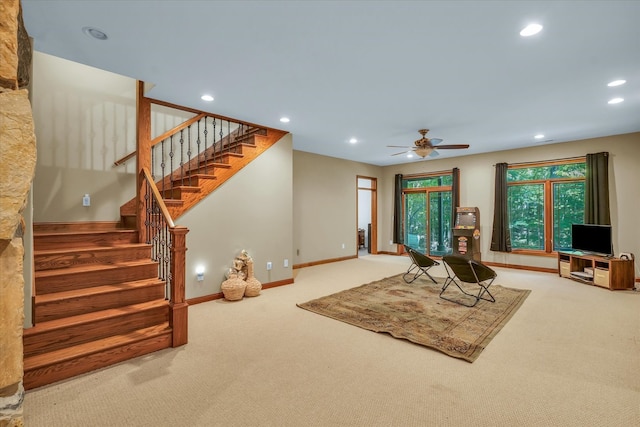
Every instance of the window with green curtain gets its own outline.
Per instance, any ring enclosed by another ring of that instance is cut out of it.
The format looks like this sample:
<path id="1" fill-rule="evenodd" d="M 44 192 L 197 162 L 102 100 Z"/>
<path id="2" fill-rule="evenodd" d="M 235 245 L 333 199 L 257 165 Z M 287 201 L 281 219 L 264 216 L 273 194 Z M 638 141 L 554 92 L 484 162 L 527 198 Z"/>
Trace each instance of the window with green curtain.
<path id="1" fill-rule="evenodd" d="M 549 253 L 560 250 L 571 249 L 571 225 L 575 223 L 584 223 L 584 206 L 586 165 L 584 161 L 573 161 L 565 163 L 552 161 L 529 166 L 510 165 L 507 174 L 507 192 L 509 225 L 513 250 L 529 251 Z"/>

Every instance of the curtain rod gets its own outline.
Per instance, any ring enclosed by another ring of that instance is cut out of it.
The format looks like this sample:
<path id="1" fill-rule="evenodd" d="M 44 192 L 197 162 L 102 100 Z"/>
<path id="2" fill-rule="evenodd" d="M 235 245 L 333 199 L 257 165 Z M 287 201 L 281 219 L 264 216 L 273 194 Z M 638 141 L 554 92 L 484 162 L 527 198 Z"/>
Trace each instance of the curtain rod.
<path id="1" fill-rule="evenodd" d="M 410 178 L 426 176 L 433 175 L 440 175 L 451 174 L 453 173 L 453 169 L 446 169 L 448 170 L 430 172 L 426 172 L 413 174 L 403 175 L 403 179 Z"/>
<path id="2" fill-rule="evenodd" d="M 585 156 L 580 156 L 564 158 L 549 160 L 542 160 L 525 162 L 513 163 L 507 163 L 509 167 L 510 166 L 532 165 L 533 164 L 545 163 L 558 162 L 576 160 L 583 160 L 586 158 L 586 154 Z M 497 164 L 493 164 L 494 168 Z"/>

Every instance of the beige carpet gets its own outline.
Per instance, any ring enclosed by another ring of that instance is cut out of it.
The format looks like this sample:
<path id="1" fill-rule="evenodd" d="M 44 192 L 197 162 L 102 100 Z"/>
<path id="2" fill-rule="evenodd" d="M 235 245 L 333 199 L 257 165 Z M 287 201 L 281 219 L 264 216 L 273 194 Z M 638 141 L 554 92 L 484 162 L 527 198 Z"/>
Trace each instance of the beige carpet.
<path id="1" fill-rule="evenodd" d="M 407 340 L 442 352 L 453 357 L 473 362 L 523 303 L 530 291 L 504 287 L 497 285 L 493 286 L 489 289 L 496 299 L 495 303 L 482 300 L 474 307 L 467 307 L 440 298 L 439 293 L 445 278 L 436 278 L 439 284 L 435 284 L 424 276 L 410 284 L 405 283 L 400 274 L 296 305 L 302 308 L 371 331 L 388 333 L 394 337 Z"/>
<path id="2" fill-rule="evenodd" d="M 189 343 L 181 348 L 167 349 L 82 376 L 27 392 L 24 405 L 26 427 L 174 427 L 241 427 L 252 426 L 297 427 L 356 426 L 377 427 L 400 426 L 510 426 L 615 427 L 640 425 L 640 291 L 610 291 L 564 279 L 555 274 L 498 268 L 497 285 L 532 291 L 520 308 L 474 363 L 468 363 L 385 334 L 374 333 L 297 308 L 296 304 L 400 273 L 409 266 L 409 258 L 380 255 L 294 270 L 295 284 L 264 290 L 259 297 L 233 302 L 218 300 L 189 307 Z M 429 270 L 434 276 L 446 276 L 443 266 Z M 200 286 L 194 279 L 186 286 Z"/>

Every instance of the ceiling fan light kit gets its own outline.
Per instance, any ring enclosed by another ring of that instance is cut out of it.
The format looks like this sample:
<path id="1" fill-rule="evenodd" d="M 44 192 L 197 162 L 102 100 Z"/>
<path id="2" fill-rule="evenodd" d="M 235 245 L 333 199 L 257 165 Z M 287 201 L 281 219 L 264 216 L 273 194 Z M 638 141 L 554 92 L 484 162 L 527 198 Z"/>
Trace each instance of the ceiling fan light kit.
<path id="1" fill-rule="evenodd" d="M 426 135 L 429 131 L 429 129 L 421 129 L 418 131 L 422 137 L 414 142 L 415 147 L 403 146 L 387 146 L 390 147 L 397 147 L 408 148 L 409 150 L 394 154 L 391 155 L 393 156 L 401 154 L 414 152 L 422 158 L 429 156 L 435 157 L 438 154 L 436 150 L 441 149 L 465 149 L 469 148 L 469 144 L 436 145 L 443 141 L 441 138 L 427 138 Z"/>

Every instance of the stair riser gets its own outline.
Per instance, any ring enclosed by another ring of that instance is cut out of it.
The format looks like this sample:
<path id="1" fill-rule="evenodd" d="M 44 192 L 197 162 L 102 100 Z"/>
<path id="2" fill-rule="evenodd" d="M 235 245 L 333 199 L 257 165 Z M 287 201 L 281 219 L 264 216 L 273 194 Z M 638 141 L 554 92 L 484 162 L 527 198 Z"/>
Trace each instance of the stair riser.
<path id="1" fill-rule="evenodd" d="M 199 192 L 199 188 L 195 187 L 192 189 L 174 188 L 170 190 L 166 190 L 162 193 L 163 198 L 174 199 L 181 199 L 182 195 L 182 194 L 191 193 L 195 193 Z M 180 183 L 179 182 L 172 184 L 175 185 L 180 185 Z"/>
<path id="2" fill-rule="evenodd" d="M 81 247 L 101 247 L 116 246 L 122 244 L 138 243 L 138 236 L 136 231 L 115 231 L 111 232 L 88 234 L 73 234 L 51 235 L 34 235 L 34 250 L 46 250 L 69 249 Z"/>
<path id="3" fill-rule="evenodd" d="M 190 177 L 187 175 L 182 180 L 178 179 L 174 180 L 173 183 L 174 186 L 181 186 L 181 185 L 198 187 L 203 183 L 215 179 L 215 175 L 196 175 Z"/>
<path id="4" fill-rule="evenodd" d="M 25 368 L 23 381 L 25 389 L 29 390 L 69 378 L 88 372 L 109 366 L 127 360 L 167 348 L 171 346 L 171 336 L 169 332 L 165 334 L 153 337 L 133 343 L 128 343 L 118 347 L 106 349 L 89 355 L 84 355 L 73 359 L 55 363 L 44 367 L 33 369 Z"/>
<path id="5" fill-rule="evenodd" d="M 150 262 L 145 264 L 130 266 L 120 266 L 116 268 L 84 272 L 76 272 L 67 274 L 63 274 L 52 277 L 38 277 L 37 272 L 35 277 L 36 294 L 38 295 L 93 287 L 147 279 L 153 279 L 157 277 L 158 269 L 157 264 Z"/>
<path id="6" fill-rule="evenodd" d="M 165 284 L 162 282 L 152 282 L 148 286 L 137 288 L 125 288 L 121 291 L 102 294 L 84 296 L 56 301 L 38 302 L 38 297 L 35 298 L 35 306 L 34 315 L 36 324 L 47 321 L 118 307 L 161 299 L 165 298 Z"/>
<path id="7" fill-rule="evenodd" d="M 120 248 L 116 247 L 112 249 L 87 252 L 76 252 L 70 251 L 66 253 L 34 255 L 34 265 L 35 271 L 40 271 L 50 269 L 55 269 L 88 265 L 110 264 L 146 259 L 150 259 L 151 255 L 151 246 L 146 247 L 126 248 Z"/>
<path id="8" fill-rule="evenodd" d="M 156 325 L 168 321 L 168 309 L 166 304 L 146 310 L 123 314 L 114 318 L 97 318 L 92 321 L 45 331 L 33 335 L 25 334 L 23 338 L 24 352 L 25 357 L 61 349 L 119 334 L 125 334 L 131 331 Z"/>

